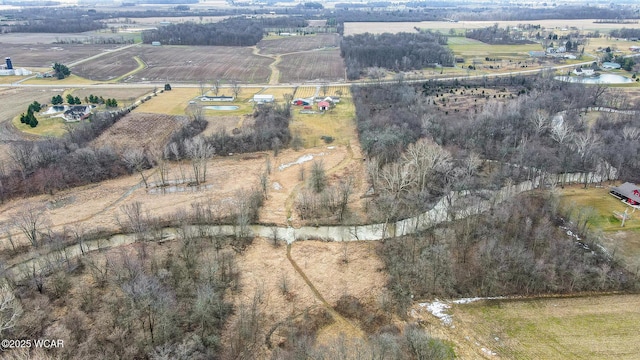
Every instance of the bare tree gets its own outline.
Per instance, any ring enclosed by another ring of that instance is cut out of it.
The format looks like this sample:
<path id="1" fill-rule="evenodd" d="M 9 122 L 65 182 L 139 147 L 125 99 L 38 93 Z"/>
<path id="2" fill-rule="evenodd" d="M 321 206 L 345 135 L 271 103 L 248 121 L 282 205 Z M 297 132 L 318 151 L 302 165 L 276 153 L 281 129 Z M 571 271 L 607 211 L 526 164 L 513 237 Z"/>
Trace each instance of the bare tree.
<path id="1" fill-rule="evenodd" d="M 326 97 L 329 87 L 330 86 L 326 83 L 323 83 L 320 88 L 324 98 L 325 97 Z"/>
<path id="2" fill-rule="evenodd" d="M 116 220 L 121 227 L 123 231 L 130 232 L 142 235 L 147 231 L 148 227 L 148 216 L 143 210 L 142 203 L 138 202 L 133 202 L 133 203 L 120 206 L 121 213 L 124 215 L 124 219 L 116 218 Z"/>
<path id="3" fill-rule="evenodd" d="M 404 178 L 400 176 L 399 168 L 391 169 L 387 169 L 384 175 L 386 179 L 387 188 L 393 181 L 397 186 L 401 186 L 398 181 L 407 183 L 406 185 L 415 180 L 419 192 L 424 191 L 434 176 L 438 173 L 447 173 L 453 168 L 453 164 L 451 154 L 440 146 L 432 141 L 425 139 L 421 139 L 415 143 L 409 145 L 403 157 L 403 162 L 407 167 L 406 171 L 412 170 Z"/>
<path id="4" fill-rule="evenodd" d="M 25 179 L 26 175 L 30 173 L 34 165 L 34 157 L 37 147 L 30 142 L 24 141 L 25 142 L 20 141 L 12 144 L 9 151 L 9 156 L 18 167 L 21 172 L 23 179 Z"/>
<path id="5" fill-rule="evenodd" d="M 242 88 L 238 82 L 234 80 L 231 84 L 231 90 L 233 94 L 234 98 L 236 98 L 237 99 L 242 90 Z"/>
<path id="6" fill-rule="evenodd" d="M 42 231 L 49 223 L 49 219 L 46 215 L 46 208 L 32 205 L 25 206 L 12 217 L 12 222 L 27 238 L 33 247 L 39 247 L 41 238 Z"/>
<path id="7" fill-rule="evenodd" d="M 213 92 L 215 96 L 218 96 L 220 90 L 221 82 L 219 79 L 215 79 L 213 82 L 212 87 L 212 92 Z"/>
<path id="8" fill-rule="evenodd" d="M 350 176 L 346 179 L 342 180 L 338 186 L 339 198 L 339 206 L 338 217 L 339 221 L 342 221 L 346 212 L 348 206 L 349 198 L 353 190 L 353 185 L 354 179 Z"/>
<path id="9" fill-rule="evenodd" d="M 378 181 L 381 183 L 381 190 L 386 192 L 392 196 L 394 200 L 400 199 L 401 194 L 408 193 L 411 187 L 415 182 L 410 166 L 407 164 L 400 164 L 395 162 L 390 164 L 385 165 L 380 173 Z"/>
<path id="10" fill-rule="evenodd" d="M 19 300 L 15 296 L 13 292 L 7 284 L 0 285 L 0 336 L 4 336 L 6 330 L 13 328 L 16 324 L 23 311 Z"/>
<path id="11" fill-rule="evenodd" d="M 367 69 L 367 76 L 376 81 L 379 82 L 383 79 L 386 74 L 386 72 L 383 68 L 377 67 L 372 67 Z"/>
<path id="12" fill-rule="evenodd" d="M 538 109 L 538 110 L 532 112 L 530 116 L 529 115 L 529 120 L 534 127 L 537 135 L 540 135 L 549 128 L 549 117 L 547 112 L 543 110 Z"/>
<path id="13" fill-rule="evenodd" d="M 559 143 L 562 144 L 566 141 L 570 140 L 573 136 L 573 131 L 572 127 L 568 125 L 563 121 L 562 121 L 552 126 L 551 135 L 552 138 Z"/>
<path id="14" fill-rule="evenodd" d="M 206 92 L 206 84 L 202 80 L 198 82 L 200 93 L 201 97 L 202 95 L 203 97 Z"/>
<path id="15" fill-rule="evenodd" d="M 142 149 L 135 148 L 133 149 L 130 148 L 124 152 L 123 156 L 123 160 L 128 167 L 132 170 L 138 172 L 139 176 L 140 175 L 145 186 L 145 188 L 148 188 L 148 184 L 147 179 L 144 173 L 144 170 L 149 167 L 149 163 Z"/>
<path id="16" fill-rule="evenodd" d="M 319 193 L 323 191 L 326 185 L 326 178 L 324 166 L 322 160 L 312 162 L 310 177 L 309 181 L 310 181 L 309 185 L 314 192 Z"/>
<path id="17" fill-rule="evenodd" d="M 194 138 L 185 140 L 185 147 L 188 155 L 191 160 L 196 184 L 200 184 L 200 182 L 206 182 L 207 164 L 208 159 L 212 157 L 214 153 L 214 148 L 201 137 L 198 136 Z"/>

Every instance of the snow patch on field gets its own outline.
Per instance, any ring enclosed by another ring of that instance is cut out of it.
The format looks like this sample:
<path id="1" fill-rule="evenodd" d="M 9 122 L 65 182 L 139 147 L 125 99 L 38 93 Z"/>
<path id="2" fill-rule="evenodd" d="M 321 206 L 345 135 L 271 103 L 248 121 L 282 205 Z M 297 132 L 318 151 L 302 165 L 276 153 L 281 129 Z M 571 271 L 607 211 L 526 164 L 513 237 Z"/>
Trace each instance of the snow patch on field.
<path id="1" fill-rule="evenodd" d="M 285 169 L 294 165 L 299 165 L 309 161 L 313 160 L 314 156 L 314 155 L 310 154 L 306 154 L 298 158 L 296 161 L 284 164 L 282 164 L 278 167 L 279 171 L 283 171 Z M 324 156 L 324 153 L 320 153 L 315 155 L 316 156 Z"/>
<path id="2" fill-rule="evenodd" d="M 474 297 L 472 298 L 462 298 L 453 300 L 449 300 L 441 301 L 437 299 L 432 302 L 428 303 L 420 303 L 419 306 L 425 309 L 438 318 L 443 322 L 443 324 L 453 326 L 453 316 L 447 313 L 447 309 L 451 308 L 451 304 L 467 304 L 483 300 L 494 300 L 505 299 L 505 297 Z"/>
<path id="3" fill-rule="evenodd" d="M 424 303 L 418 304 L 422 307 L 426 308 L 430 313 L 438 318 L 446 325 L 452 325 L 452 316 L 445 311 L 450 308 L 450 305 L 440 301 L 436 299 L 433 303 Z"/>

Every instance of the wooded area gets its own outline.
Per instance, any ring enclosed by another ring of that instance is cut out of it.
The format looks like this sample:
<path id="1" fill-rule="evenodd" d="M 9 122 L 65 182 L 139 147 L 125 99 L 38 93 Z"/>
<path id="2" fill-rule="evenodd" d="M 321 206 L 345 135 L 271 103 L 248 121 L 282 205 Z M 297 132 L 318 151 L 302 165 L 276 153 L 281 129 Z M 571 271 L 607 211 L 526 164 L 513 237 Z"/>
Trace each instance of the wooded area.
<path id="1" fill-rule="evenodd" d="M 344 59 L 347 69 L 347 77 L 351 80 L 356 79 L 363 75 L 366 69 L 372 67 L 378 67 L 396 71 L 406 71 L 414 69 L 421 69 L 438 65 L 451 66 L 455 63 L 452 51 L 446 47 L 447 38 L 443 35 L 426 31 L 417 34 L 407 33 L 390 34 L 386 33 L 377 35 L 368 33 L 344 37 L 341 43 L 341 55 Z"/>
<path id="2" fill-rule="evenodd" d="M 143 31 L 142 36 L 143 42 L 149 44 L 155 41 L 168 45 L 194 45 L 227 46 L 254 46 L 263 38 L 265 27 L 299 27 L 307 25 L 304 19 L 289 17 L 281 17 L 269 19 L 248 19 L 240 17 L 236 17 L 223 20 L 218 23 L 212 23 L 200 24 L 191 22 L 187 23 L 172 24 L 161 27 L 155 30 Z"/>

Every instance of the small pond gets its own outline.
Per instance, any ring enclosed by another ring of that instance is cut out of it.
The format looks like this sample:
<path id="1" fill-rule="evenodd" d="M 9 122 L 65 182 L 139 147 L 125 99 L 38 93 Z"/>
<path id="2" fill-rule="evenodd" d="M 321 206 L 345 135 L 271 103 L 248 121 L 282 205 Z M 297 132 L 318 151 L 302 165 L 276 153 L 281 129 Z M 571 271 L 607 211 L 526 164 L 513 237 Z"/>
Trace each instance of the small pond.
<path id="1" fill-rule="evenodd" d="M 231 105 L 215 105 L 213 106 L 206 106 L 203 108 L 211 110 L 216 110 L 229 111 L 236 110 L 240 107 L 239 106 Z"/>
<path id="2" fill-rule="evenodd" d="M 602 74 L 596 77 L 586 77 L 564 76 L 558 76 L 554 77 L 554 79 L 567 82 L 587 84 L 620 84 L 631 83 L 635 80 L 619 75 L 613 74 Z"/>

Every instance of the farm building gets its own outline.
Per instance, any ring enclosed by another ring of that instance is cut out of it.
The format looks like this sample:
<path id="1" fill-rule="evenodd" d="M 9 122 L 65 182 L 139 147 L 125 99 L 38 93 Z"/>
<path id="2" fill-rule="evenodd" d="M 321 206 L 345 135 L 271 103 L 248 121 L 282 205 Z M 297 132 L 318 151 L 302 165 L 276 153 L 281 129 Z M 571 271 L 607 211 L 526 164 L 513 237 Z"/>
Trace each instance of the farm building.
<path id="1" fill-rule="evenodd" d="M 151 45 L 154 46 L 161 46 L 161 42 L 157 41 L 152 41 Z"/>
<path id="2" fill-rule="evenodd" d="M 625 202 L 631 205 L 640 205 L 640 188 L 632 183 L 627 182 L 617 187 L 613 187 L 610 191 L 610 194 L 615 197 L 620 199 Z"/>
<path id="3" fill-rule="evenodd" d="M 30 75 L 33 73 L 32 72 L 24 68 L 14 69 L 10 58 L 8 57 L 4 60 L 6 61 L 6 65 L 0 65 L 0 76 L 23 76 Z"/>
<path id="4" fill-rule="evenodd" d="M 328 101 L 322 101 L 318 103 L 318 109 L 322 111 L 329 110 L 331 105 Z"/>
<path id="5" fill-rule="evenodd" d="M 253 101 L 258 104 L 266 103 L 270 103 L 274 102 L 274 95 L 262 94 L 257 94 L 253 96 Z"/>
<path id="6" fill-rule="evenodd" d="M 202 101 L 210 101 L 229 102 L 233 102 L 235 99 L 235 97 L 231 96 L 226 96 L 223 95 L 219 96 L 213 96 L 215 97 L 207 96 L 203 96 L 199 99 Z"/>

